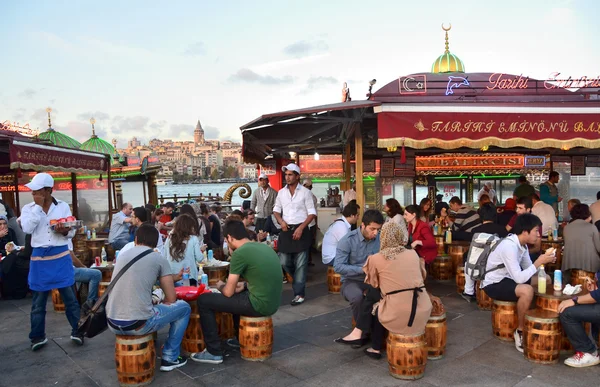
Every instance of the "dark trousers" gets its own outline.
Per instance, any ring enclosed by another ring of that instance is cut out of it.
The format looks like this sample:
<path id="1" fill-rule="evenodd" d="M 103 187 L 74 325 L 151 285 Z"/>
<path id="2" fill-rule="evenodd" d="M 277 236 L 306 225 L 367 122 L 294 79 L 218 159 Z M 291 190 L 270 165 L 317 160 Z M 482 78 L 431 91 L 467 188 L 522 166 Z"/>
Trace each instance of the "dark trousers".
<path id="1" fill-rule="evenodd" d="M 592 353 L 597 350 L 596 346 L 593 341 L 589 338 L 582 323 L 591 322 L 596 340 L 598 336 L 598 325 L 600 325 L 600 304 L 595 304 L 575 305 L 564 310 L 560 315 L 560 319 L 562 327 L 576 352 Z"/>
<path id="2" fill-rule="evenodd" d="M 233 313 L 234 328 L 237 336 L 239 328 L 240 315 L 251 317 L 263 317 L 263 315 L 255 311 L 250 301 L 248 291 L 234 294 L 230 298 L 218 293 L 204 294 L 197 298 L 198 309 L 200 316 L 200 321 L 206 347 L 209 353 L 216 356 L 222 356 L 221 342 L 216 321 L 215 312 Z"/>
<path id="3" fill-rule="evenodd" d="M 255 218 L 255 219 L 254 223 L 256 232 L 262 231 L 266 231 L 265 228 L 267 218 Z"/>
<path id="4" fill-rule="evenodd" d="M 357 328 L 361 329 L 363 333 L 371 332 L 372 349 L 380 351 L 383 344 L 385 329 L 378 320 L 378 316 L 372 314 L 373 305 L 381 300 L 381 295 L 379 289 L 369 287 L 359 306 L 359 313 L 356 325 Z"/>
<path id="5" fill-rule="evenodd" d="M 348 301 L 349 301 L 351 306 L 353 317 L 356 321 L 358 321 L 361 303 L 363 298 L 364 291 L 371 287 L 369 285 L 364 283 L 363 281 L 359 281 L 350 279 L 345 279 L 342 283 L 341 292 L 342 296 Z"/>

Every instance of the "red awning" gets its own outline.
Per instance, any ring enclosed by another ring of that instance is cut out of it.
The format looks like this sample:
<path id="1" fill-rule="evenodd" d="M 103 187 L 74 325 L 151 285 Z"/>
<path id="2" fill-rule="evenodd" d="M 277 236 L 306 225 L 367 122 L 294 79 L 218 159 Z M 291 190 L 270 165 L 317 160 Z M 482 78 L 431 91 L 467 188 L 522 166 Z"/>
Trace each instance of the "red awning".
<path id="1" fill-rule="evenodd" d="M 24 170 L 45 171 L 55 171 L 76 173 L 79 172 L 107 172 L 109 167 L 108 156 L 103 154 L 92 152 L 75 150 L 54 146 L 40 144 L 11 139 L 9 147 L 10 155 L 10 168 L 15 169 L 20 168 Z"/>

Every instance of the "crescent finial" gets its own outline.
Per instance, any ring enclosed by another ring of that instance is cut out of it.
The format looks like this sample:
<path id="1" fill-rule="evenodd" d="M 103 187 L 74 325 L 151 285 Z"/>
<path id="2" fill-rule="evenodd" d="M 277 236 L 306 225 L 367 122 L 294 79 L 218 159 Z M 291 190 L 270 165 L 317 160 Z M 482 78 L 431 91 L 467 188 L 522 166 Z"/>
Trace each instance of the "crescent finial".
<path id="1" fill-rule="evenodd" d="M 452 27 L 451 24 L 452 23 L 449 23 L 449 27 L 447 28 L 444 27 L 444 23 L 442 23 L 442 26 L 441 24 L 443 30 L 447 32 L 448 31 L 450 31 Z"/>

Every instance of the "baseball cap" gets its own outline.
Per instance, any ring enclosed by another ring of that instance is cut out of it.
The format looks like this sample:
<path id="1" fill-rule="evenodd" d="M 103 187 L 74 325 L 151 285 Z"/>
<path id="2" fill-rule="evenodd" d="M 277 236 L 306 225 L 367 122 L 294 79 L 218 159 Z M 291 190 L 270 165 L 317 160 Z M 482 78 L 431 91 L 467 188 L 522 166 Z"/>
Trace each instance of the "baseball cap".
<path id="1" fill-rule="evenodd" d="M 268 177 L 265 173 L 261 173 L 259 176 L 259 180 L 262 179 L 268 179 Z"/>
<path id="2" fill-rule="evenodd" d="M 54 181 L 51 175 L 46 173 L 37 173 L 32 179 L 30 183 L 24 185 L 32 191 L 36 191 L 46 187 L 53 188 L 54 184 Z"/>
<path id="3" fill-rule="evenodd" d="M 299 166 L 294 163 L 291 163 L 286 166 L 283 166 L 282 169 L 283 172 L 286 172 L 286 170 L 290 170 L 299 174 L 300 174 L 300 170 Z"/>

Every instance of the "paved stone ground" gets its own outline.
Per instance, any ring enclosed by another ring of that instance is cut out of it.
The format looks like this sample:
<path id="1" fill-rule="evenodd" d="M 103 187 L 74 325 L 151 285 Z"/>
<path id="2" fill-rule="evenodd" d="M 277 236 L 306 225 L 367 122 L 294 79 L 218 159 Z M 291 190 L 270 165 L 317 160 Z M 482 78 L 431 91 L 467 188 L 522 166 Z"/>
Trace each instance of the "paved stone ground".
<path id="1" fill-rule="evenodd" d="M 229 351 L 223 365 L 213 366 L 190 362 L 180 369 L 167 373 L 157 371 L 153 386 L 276 386 L 359 386 L 363 385 L 384 386 L 514 386 L 523 387 L 546 386 L 598 386 L 600 378 L 600 367 L 573 369 L 562 364 L 563 357 L 558 365 L 539 365 L 528 362 L 515 349 L 512 343 L 504 343 L 492 337 L 490 312 L 479 311 L 475 305 L 466 303 L 455 292 L 454 282 L 444 283 L 428 282 L 428 290 L 442 298 L 448 317 L 448 334 L 446 355 L 442 360 L 428 361 L 424 378 L 411 382 L 397 380 L 389 376 L 385 357 L 378 361 L 366 357 L 361 350 L 356 350 L 334 343 L 334 339 L 351 331 L 351 317 L 349 307 L 340 295 L 327 294 L 325 267 L 318 264 L 309 269 L 309 284 L 306 303 L 295 308 L 288 305 L 292 298 L 291 285 L 284 285 L 281 307 L 274 317 L 275 339 L 273 357 L 262 363 L 244 362 L 236 350 Z M 28 337 L 31 298 L 16 301 L 6 300 L 0 302 L 0 386 L 118 386 L 114 361 L 114 335 L 108 331 L 78 347 L 70 342 L 68 324 L 63 314 L 53 313 L 50 299 L 47 308 L 47 335 L 50 342 L 40 352 L 30 352 Z M 159 347 L 166 337 L 166 329 L 159 333 Z"/>

